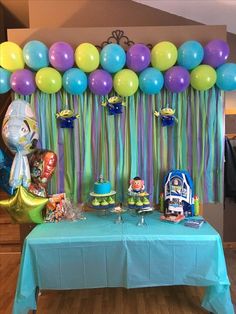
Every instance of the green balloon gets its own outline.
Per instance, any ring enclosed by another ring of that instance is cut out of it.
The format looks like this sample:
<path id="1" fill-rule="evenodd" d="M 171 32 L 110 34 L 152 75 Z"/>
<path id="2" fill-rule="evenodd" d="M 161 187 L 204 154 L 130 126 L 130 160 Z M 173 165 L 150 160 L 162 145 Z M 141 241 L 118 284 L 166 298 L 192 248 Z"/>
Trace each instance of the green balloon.
<path id="1" fill-rule="evenodd" d="M 58 92 L 61 89 L 62 85 L 62 79 L 61 75 L 58 71 L 53 68 L 49 67 L 46 67 L 41 69 L 36 73 L 35 82 L 36 80 L 36 84 L 39 89 L 40 90 L 45 93 L 50 94 Z"/>
<path id="2" fill-rule="evenodd" d="M 117 93 L 121 96 L 125 97 L 133 95 L 137 90 L 139 85 L 139 80 L 137 75 L 134 71 L 127 69 L 123 69 L 115 74 L 113 82 L 114 88 Z"/>
<path id="3" fill-rule="evenodd" d="M 191 75 L 191 86 L 195 89 L 200 91 L 204 91 L 209 89 L 215 85 L 217 77 L 216 72 L 214 68 L 208 65 L 201 65 L 192 70 Z"/>

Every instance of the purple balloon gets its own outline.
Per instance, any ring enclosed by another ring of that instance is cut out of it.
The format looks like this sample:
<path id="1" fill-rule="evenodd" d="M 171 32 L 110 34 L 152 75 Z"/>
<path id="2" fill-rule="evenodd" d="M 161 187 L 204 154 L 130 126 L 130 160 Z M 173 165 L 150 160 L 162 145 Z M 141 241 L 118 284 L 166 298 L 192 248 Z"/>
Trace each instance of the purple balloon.
<path id="1" fill-rule="evenodd" d="M 150 51 L 148 47 L 142 44 L 133 44 L 135 45 L 131 46 L 127 52 L 126 63 L 128 68 L 132 69 L 133 71 L 138 72 L 142 71 L 149 66 L 151 58 L 151 56 Z"/>
<path id="2" fill-rule="evenodd" d="M 51 65 L 55 68 L 60 71 L 65 71 L 73 67 L 74 63 L 74 51 L 73 49 L 68 43 L 64 42 L 56 42 L 50 47 L 49 52 L 49 58 Z"/>
<path id="3" fill-rule="evenodd" d="M 190 83 L 190 75 L 188 71 L 183 67 L 179 66 L 174 66 L 167 71 L 166 70 L 165 77 L 165 86 L 169 91 L 177 93 L 182 92 L 185 90 L 186 90 Z"/>
<path id="4" fill-rule="evenodd" d="M 112 87 L 112 77 L 109 73 L 104 70 L 94 70 L 89 76 L 89 87 L 92 93 L 99 95 L 105 95 L 109 93 L 111 91 Z"/>
<path id="5" fill-rule="evenodd" d="M 215 68 L 218 67 L 226 62 L 228 58 L 230 50 L 228 45 L 224 40 L 220 40 L 216 39 L 209 42 L 204 48 L 204 56 L 203 63 L 206 64 L 207 64 Z"/>
<path id="6" fill-rule="evenodd" d="M 35 76 L 31 71 L 26 69 L 21 69 L 23 70 L 18 70 L 14 72 L 11 76 L 10 81 L 11 88 L 17 93 L 23 95 L 29 95 L 35 92 L 36 88 L 35 80 Z"/>

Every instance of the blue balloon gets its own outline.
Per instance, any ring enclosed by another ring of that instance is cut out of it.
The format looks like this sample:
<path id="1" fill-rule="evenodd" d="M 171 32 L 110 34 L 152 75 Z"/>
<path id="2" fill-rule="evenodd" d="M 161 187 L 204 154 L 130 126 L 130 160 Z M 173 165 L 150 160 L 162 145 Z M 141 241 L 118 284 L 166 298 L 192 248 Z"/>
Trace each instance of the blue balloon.
<path id="1" fill-rule="evenodd" d="M 216 84 L 219 88 L 225 91 L 231 91 L 236 90 L 236 64 L 234 63 L 228 63 L 221 65 L 216 71 L 217 75 L 217 79 Z"/>
<path id="2" fill-rule="evenodd" d="M 24 46 L 23 51 L 23 56 L 24 60 L 27 65 L 27 66 L 36 71 L 42 68 L 47 67 L 48 67 L 49 63 L 48 49 L 46 45 L 43 43 L 39 41 L 35 40 L 29 42 Z"/>
<path id="3" fill-rule="evenodd" d="M 195 41 L 185 41 L 178 49 L 178 56 L 177 63 L 182 66 L 189 70 L 190 70 L 196 67 L 202 62 L 204 55 L 204 50 L 202 46 L 199 42 Z"/>
<path id="4" fill-rule="evenodd" d="M 1 68 L 0 69 L 0 94 L 2 94 L 8 92 L 11 88 L 10 84 L 10 80 L 11 72 L 5 69 Z"/>
<path id="5" fill-rule="evenodd" d="M 63 86 L 66 91 L 71 94 L 76 95 L 82 94 L 86 89 L 88 84 L 88 80 L 86 75 L 84 72 L 77 68 L 71 68 L 64 73 L 63 78 Z"/>
<path id="6" fill-rule="evenodd" d="M 116 44 L 108 44 L 101 50 L 100 57 L 100 62 L 103 69 L 111 73 L 115 73 L 121 70 L 124 66 L 126 62 L 126 54 L 124 50 L 120 45 Z"/>
<path id="7" fill-rule="evenodd" d="M 146 94 L 155 94 L 159 93 L 162 88 L 164 83 L 164 79 L 162 74 L 159 70 L 155 68 L 150 67 L 141 72 L 141 73 L 139 77 L 139 86 L 142 92 Z"/>

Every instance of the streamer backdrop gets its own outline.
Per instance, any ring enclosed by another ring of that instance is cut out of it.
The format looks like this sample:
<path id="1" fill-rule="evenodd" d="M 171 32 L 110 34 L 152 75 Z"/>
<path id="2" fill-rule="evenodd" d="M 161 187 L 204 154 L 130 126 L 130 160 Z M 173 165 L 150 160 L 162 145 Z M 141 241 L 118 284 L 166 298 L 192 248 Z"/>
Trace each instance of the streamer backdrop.
<path id="1" fill-rule="evenodd" d="M 177 94 L 163 90 L 160 94 L 149 96 L 139 92 L 127 98 L 127 105 L 121 115 L 109 116 L 105 108 L 101 106 L 102 98 L 87 91 L 81 96 L 73 96 L 63 91 L 51 95 L 38 92 L 30 96 L 22 96 L 15 94 L 15 98 L 21 98 L 27 100 L 35 109 L 39 124 L 41 144 L 42 148 L 53 150 L 58 155 L 58 164 L 56 174 L 52 178 L 49 190 L 51 193 L 64 192 L 75 201 L 88 201 L 89 192 L 93 190 L 93 184 L 100 174 L 111 181 L 112 186 L 117 192 L 117 200 L 124 201 L 126 197 L 129 180 L 137 175 L 144 179 L 146 188 L 150 192 L 153 203 L 159 203 L 159 195 L 162 190 L 163 177 L 170 169 L 187 169 L 192 176 L 195 187 L 195 194 L 199 195 L 200 200 L 206 202 L 222 202 L 223 196 L 223 169 L 224 109 L 223 105 L 224 93 L 215 87 L 207 91 L 201 92 L 188 88 L 185 92 Z M 154 116 L 153 112 L 167 106 L 168 103 L 175 110 L 178 121 L 174 127 L 162 127 L 160 119 Z M 80 113 L 80 118 L 74 122 L 74 129 L 61 129 L 58 125 L 56 113 L 64 109 L 73 109 L 76 114 Z"/>

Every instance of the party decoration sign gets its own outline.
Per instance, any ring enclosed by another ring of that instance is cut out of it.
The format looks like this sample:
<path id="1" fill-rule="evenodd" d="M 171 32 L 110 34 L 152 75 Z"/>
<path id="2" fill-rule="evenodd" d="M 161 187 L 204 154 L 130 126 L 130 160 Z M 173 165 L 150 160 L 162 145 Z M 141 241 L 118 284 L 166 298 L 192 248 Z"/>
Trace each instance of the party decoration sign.
<path id="1" fill-rule="evenodd" d="M 20 186 L 17 190 L 16 194 L 8 199 L 0 201 L 0 207 L 6 210 L 9 214 L 14 222 L 22 224 L 27 223 L 34 223 L 38 224 L 43 223 L 42 211 L 49 199 L 42 197 L 36 196 L 28 192 L 24 187 Z"/>

